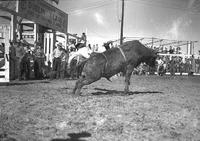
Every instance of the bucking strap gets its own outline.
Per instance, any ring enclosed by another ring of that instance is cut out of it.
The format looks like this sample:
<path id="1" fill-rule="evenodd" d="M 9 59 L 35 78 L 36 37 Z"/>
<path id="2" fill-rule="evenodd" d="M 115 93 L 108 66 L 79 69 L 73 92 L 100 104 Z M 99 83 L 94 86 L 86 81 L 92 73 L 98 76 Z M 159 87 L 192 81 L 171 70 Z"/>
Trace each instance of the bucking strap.
<path id="1" fill-rule="evenodd" d="M 124 52 L 121 47 L 117 47 L 120 51 L 122 55 L 123 56 L 125 61 L 127 61 L 127 59 Z"/>
<path id="2" fill-rule="evenodd" d="M 106 60 L 106 65 L 108 61 L 108 60 L 105 54 L 102 52 L 101 54 L 103 55 Z"/>

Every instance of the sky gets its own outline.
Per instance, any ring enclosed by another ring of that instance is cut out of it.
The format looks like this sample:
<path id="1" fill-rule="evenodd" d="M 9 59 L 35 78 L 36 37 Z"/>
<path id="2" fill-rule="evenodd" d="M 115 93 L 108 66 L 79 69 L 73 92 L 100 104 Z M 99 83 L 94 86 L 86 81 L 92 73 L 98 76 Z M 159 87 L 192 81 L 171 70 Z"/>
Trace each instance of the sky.
<path id="1" fill-rule="evenodd" d="M 125 0 L 124 34 L 125 37 L 152 37 L 168 39 L 177 40 L 200 40 L 200 4 L 199 0 Z M 69 14 L 69 22 L 68 29 L 69 33 L 76 33 L 80 36 L 82 32 L 86 32 L 89 42 L 93 43 L 102 43 L 109 40 L 114 40 L 120 38 L 120 29 L 121 7 L 121 0 L 60 0 L 58 7 L 62 10 Z M 196 49 L 200 49 L 199 47 L 195 47 Z"/>

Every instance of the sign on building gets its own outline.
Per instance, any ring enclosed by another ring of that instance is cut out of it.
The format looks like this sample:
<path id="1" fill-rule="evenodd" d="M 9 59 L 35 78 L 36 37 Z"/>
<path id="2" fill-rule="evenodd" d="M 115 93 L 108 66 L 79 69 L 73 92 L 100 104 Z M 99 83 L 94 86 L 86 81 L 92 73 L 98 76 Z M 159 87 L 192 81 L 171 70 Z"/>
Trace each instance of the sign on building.
<path id="1" fill-rule="evenodd" d="M 68 21 L 68 15 L 64 12 L 51 5 L 43 0 L 19 0 L 18 11 L 19 15 L 22 17 L 35 22 L 42 25 L 63 33 L 67 33 Z"/>
<path id="2" fill-rule="evenodd" d="M 0 8 L 5 8 L 12 11 L 16 11 L 16 0 L 11 0 L 13 1 L 9 0 L 2 0 L 4 1 L 1 0 L 0 3 Z"/>

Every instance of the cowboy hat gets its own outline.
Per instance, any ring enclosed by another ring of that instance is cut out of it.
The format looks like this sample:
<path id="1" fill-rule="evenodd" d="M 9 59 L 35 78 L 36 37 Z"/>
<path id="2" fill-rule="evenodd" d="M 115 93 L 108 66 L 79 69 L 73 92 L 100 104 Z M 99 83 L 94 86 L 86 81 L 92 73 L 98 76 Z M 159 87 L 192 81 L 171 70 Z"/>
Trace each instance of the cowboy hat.
<path id="1" fill-rule="evenodd" d="M 62 43 L 58 43 L 57 46 L 62 47 L 63 46 Z"/>

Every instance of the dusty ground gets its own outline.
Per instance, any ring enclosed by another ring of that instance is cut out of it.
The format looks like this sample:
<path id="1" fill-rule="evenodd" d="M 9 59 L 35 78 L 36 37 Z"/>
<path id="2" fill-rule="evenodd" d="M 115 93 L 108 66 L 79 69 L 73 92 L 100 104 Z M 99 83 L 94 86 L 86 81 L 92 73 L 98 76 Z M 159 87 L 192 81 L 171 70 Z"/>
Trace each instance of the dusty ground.
<path id="1" fill-rule="evenodd" d="M 174 77 L 166 76 L 162 77 L 154 76 L 132 76 L 131 91 L 130 95 L 123 95 L 123 78 L 112 78 L 112 83 L 103 79 L 91 85 L 84 88 L 80 97 L 76 97 L 71 94 L 72 89 L 76 81 L 68 80 L 58 80 L 50 81 L 46 80 L 40 81 L 35 81 L 13 82 L 8 86 L 4 85 L 0 86 L 0 141 L 88 141 L 132 141 L 137 140 L 168 141 L 172 140 L 179 141 L 200 141 L 200 77 Z"/>

